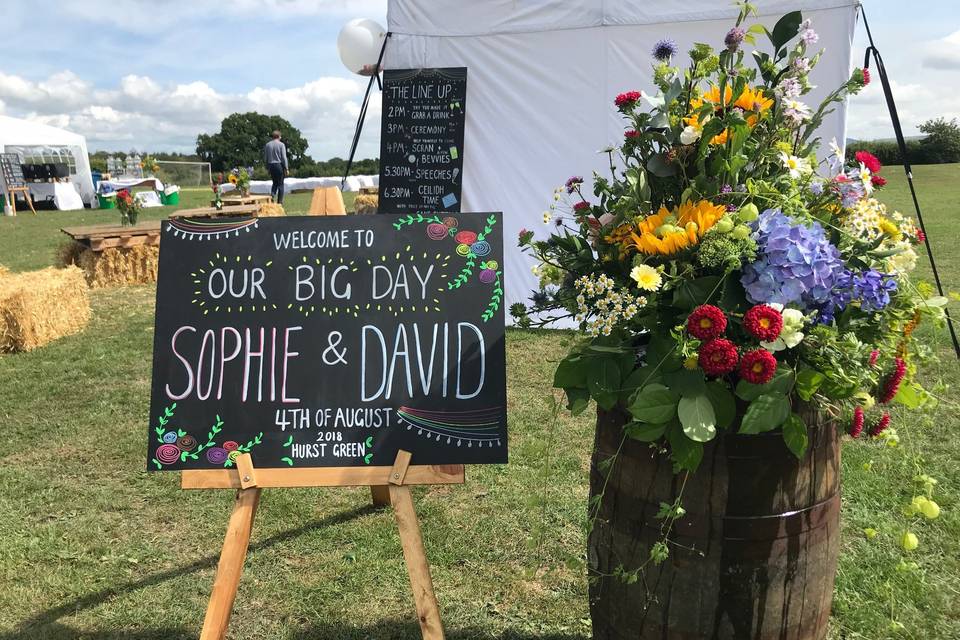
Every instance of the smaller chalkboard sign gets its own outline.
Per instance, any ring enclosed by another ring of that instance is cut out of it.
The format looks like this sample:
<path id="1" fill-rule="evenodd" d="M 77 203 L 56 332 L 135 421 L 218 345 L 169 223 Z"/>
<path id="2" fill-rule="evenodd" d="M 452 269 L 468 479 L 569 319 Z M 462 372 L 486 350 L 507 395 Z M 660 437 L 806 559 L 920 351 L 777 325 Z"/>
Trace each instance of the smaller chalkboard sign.
<path id="1" fill-rule="evenodd" d="M 20 162 L 19 154 L 15 153 L 0 153 L 0 175 L 7 190 L 25 187 L 26 183 Z"/>
<path id="2" fill-rule="evenodd" d="M 379 211 L 386 213 L 410 214 L 460 211 L 463 163 L 467 68 L 429 68 L 425 69 L 389 70 L 384 71 L 379 192 Z"/>

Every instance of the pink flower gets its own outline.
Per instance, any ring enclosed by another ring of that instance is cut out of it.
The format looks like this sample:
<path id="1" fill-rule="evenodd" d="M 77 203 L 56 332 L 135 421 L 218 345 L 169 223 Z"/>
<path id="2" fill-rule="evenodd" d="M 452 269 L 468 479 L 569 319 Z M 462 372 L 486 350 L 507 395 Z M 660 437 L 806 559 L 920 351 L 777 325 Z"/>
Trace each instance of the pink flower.
<path id="1" fill-rule="evenodd" d="M 862 433 L 864 426 L 864 410 L 859 406 L 854 409 L 852 422 L 849 433 L 850 433 L 851 437 L 856 438 Z"/>
<path id="2" fill-rule="evenodd" d="M 891 421 L 890 413 L 885 412 L 879 420 L 869 431 L 869 435 L 873 437 L 879 436 L 883 431 L 887 429 Z"/>
<path id="3" fill-rule="evenodd" d="M 895 359 L 895 366 L 894 370 L 886 381 L 880 400 L 880 404 L 887 404 L 894 398 L 898 391 L 906 372 L 906 365 L 903 359 L 899 357 Z"/>

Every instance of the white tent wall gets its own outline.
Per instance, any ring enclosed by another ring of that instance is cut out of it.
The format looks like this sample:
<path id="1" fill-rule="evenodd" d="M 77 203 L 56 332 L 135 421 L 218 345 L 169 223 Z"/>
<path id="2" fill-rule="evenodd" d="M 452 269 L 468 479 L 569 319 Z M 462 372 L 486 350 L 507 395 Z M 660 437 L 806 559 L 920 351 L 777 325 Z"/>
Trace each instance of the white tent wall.
<path id="1" fill-rule="evenodd" d="M 86 141 L 83 136 L 65 130 L 31 121 L 0 115 L 0 152 L 18 150 L 22 147 L 33 148 L 68 148 L 75 159 L 76 173 L 71 176 L 71 181 L 77 188 L 84 202 L 91 205 L 97 201 L 93 184 Z"/>
<path id="2" fill-rule="evenodd" d="M 625 124 L 613 106 L 614 95 L 630 89 L 653 93 L 651 48 L 662 37 L 676 40 L 683 60 L 693 42 L 705 42 L 719 47 L 738 10 L 724 0 L 550 0 L 485 0 L 477 3 L 458 0 L 388 0 L 388 28 L 393 34 L 385 53 L 385 68 L 468 66 L 462 211 L 504 211 L 506 304 L 527 300 L 536 283 L 530 258 L 515 248 L 520 229 L 535 230 L 538 238 L 547 236 L 541 215 L 552 202 L 552 191 L 571 175 L 610 174 L 607 156 L 597 151 L 622 139 Z M 850 76 L 853 32 L 856 22 L 856 0 L 760 0 L 760 21 L 770 27 L 785 12 L 801 9 L 820 35 L 819 46 L 828 50 L 810 77 L 817 87 L 804 101 L 814 106 Z M 834 138 L 842 145 L 845 137 L 845 105 L 841 105 L 825 121 L 819 133 L 824 141 Z M 763 49 L 762 35 L 756 48 Z"/>

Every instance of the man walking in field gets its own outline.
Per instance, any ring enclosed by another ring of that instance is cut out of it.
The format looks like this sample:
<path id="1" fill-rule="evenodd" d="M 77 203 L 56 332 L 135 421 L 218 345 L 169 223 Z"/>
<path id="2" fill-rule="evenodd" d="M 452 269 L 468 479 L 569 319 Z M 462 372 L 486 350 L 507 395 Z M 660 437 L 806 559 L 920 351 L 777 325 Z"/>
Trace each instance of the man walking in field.
<path id="1" fill-rule="evenodd" d="M 288 172 L 288 164 L 285 144 L 281 142 L 281 135 L 279 130 L 272 132 L 272 139 L 264 146 L 264 158 L 267 168 L 272 180 L 271 197 L 279 204 L 283 204 L 284 192 L 284 179 Z"/>

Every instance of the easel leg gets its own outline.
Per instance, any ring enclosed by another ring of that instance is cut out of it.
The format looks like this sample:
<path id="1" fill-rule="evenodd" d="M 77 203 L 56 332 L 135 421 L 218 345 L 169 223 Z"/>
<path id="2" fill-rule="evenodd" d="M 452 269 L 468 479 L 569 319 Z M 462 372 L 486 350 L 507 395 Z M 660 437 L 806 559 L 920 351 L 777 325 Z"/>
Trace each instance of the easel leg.
<path id="1" fill-rule="evenodd" d="M 445 640 L 438 606 L 426 557 L 419 525 L 413 503 L 409 486 L 390 484 L 389 495 L 394 509 L 404 556 L 410 580 L 421 630 L 424 640 Z"/>
<path id="2" fill-rule="evenodd" d="M 7 193 L 7 197 L 11 206 L 12 212 L 12 216 L 17 216 L 15 191 L 10 191 Z"/>
<path id="3" fill-rule="evenodd" d="M 209 603 L 203 625 L 200 640 L 221 640 L 225 637 L 244 564 L 249 544 L 254 518 L 258 505 L 261 492 L 260 488 L 238 489 L 233 511 L 228 526 Z"/>
<path id="4" fill-rule="evenodd" d="M 385 507 L 390 506 L 391 502 L 388 485 L 374 485 L 370 487 L 373 506 L 378 507 Z"/>

